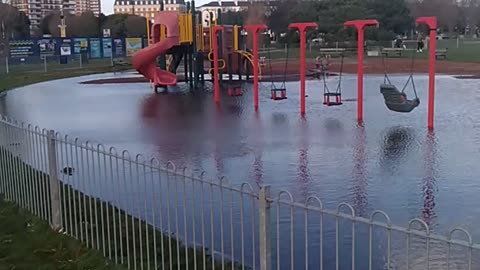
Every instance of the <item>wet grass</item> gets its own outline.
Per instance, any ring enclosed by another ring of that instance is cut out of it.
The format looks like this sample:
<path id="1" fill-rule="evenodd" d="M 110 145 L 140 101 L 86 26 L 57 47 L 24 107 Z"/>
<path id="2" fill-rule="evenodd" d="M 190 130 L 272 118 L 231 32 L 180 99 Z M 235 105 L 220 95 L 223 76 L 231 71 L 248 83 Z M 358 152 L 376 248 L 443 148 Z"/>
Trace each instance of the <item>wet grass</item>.
<path id="1" fill-rule="evenodd" d="M 80 69 L 80 66 L 76 64 L 61 65 L 57 63 L 47 63 L 47 71 L 45 72 L 43 64 L 25 64 L 11 65 L 8 75 L 6 74 L 5 63 L 0 63 L 0 92 L 27 85 L 36 83 L 58 79 L 94 74 L 117 71 L 127 70 L 133 68 L 129 65 L 112 67 L 110 61 L 101 60 L 86 62 Z"/>
<path id="2" fill-rule="evenodd" d="M 0 270 L 23 269 L 99 269 L 103 270 L 112 269 L 126 269 L 125 267 L 113 265 L 104 259 L 98 252 L 88 249 L 77 241 L 67 236 L 56 233 L 49 229 L 48 223 L 33 216 L 26 211 L 20 209 L 12 203 L 0 200 Z"/>
<path id="3" fill-rule="evenodd" d="M 175 239 L 174 235 L 162 232 L 145 222 L 108 202 L 87 195 L 67 185 L 61 184 L 60 191 L 65 235 L 51 231 L 47 223 L 10 203 L 0 202 L 0 270 L 7 269 L 126 269 L 119 264 L 128 267 L 142 269 L 160 269 L 162 265 L 167 269 L 193 269 L 194 265 L 199 269 L 241 269 L 240 265 L 227 262 L 223 268 L 219 262 L 213 261 L 208 251 L 204 255 L 203 250 L 186 246 Z M 48 175 L 33 168 L 0 146 L 0 167 L 5 172 L 0 174 L 1 190 L 7 190 L 7 198 L 19 201 L 22 206 L 41 217 L 48 219 L 51 215 L 49 184 Z M 47 203 L 38 204 L 39 200 Z M 2 268 L 4 264 L 8 268 Z"/>

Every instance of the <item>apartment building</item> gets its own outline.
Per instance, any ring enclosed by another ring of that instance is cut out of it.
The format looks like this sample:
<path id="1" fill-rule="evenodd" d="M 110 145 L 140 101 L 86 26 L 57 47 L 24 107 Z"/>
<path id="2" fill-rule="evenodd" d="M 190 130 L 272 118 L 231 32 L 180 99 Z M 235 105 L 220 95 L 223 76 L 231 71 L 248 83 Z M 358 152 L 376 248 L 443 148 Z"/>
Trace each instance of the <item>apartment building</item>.
<path id="1" fill-rule="evenodd" d="M 79 15 L 85 12 L 91 11 L 92 12 L 97 16 L 99 16 L 101 12 L 101 4 L 100 0 L 75 0 L 75 14 Z"/>
<path id="2" fill-rule="evenodd" d="M 162 0 L 116 0 L 114 4 L 114 14 L 132 14 L 145 17 L 153 19 L 156 13 L 160 11 Z M 184 11 L 186 7 L 184 0 L 164 0 L 164 11 L 176 11 L 180 12 Z"/>

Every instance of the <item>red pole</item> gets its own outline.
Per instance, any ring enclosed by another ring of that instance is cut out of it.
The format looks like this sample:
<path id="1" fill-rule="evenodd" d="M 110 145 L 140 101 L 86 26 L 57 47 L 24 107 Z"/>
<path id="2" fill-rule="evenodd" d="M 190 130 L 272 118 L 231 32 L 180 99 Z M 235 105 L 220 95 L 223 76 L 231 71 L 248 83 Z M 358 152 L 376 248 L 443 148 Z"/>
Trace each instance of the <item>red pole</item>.
<path id="1" fill-rule="evenodd" d="M 437 22 L 437 17 L 422 17 L 417 19 L 417 24 L 421 23 L 426 24 L 429 28 L 430 35 L 429 54 L 429 77 L 428 112 L 428 121 L 427 125 L 430 130 L 434 128 L 434 106 L 435 84 L 435 69 L 436 59 L 435 55 L 436 47 Z"/>
<path id="2" fill-rule="evenodd" d="M 358 34 L 357 37 L 357 51 L 358 57 L 357 62 L 358 60 L 357 67 L 357 121 L 362 124 L 363 120 L 363 71 L 364 49 L 364 31 L 366 26 L 371 26 L 373 25 L 378 27 L 379 23 L 375 20 L 355 20 L 353 21 L 349 21 L 345 22 L 344 27 L 352 26 L 356 28 Z"/>
<path id="3" fill-rule="evenodd" d="M 218 41 L 217 34 L 219 31 L 223 31 L 223 27 L 221 26 L 215 26 L 213 29 L 213 54 L 214 68 L 212 76 L 213 76 L 214 84 L 214 100 L 217 105 L 220 101 L 220 88 L 218 75 L 219 73 L 219 66 Z"/>
<path id="4" fill-rule="evenodd" d="M 289 25 L 289 29 L 297 29 L 300 33 L 300 111 L 302 115 L 306 113 L 305 95 L 306 97 L 305 90 L 305 82 L 306 60 L 305 52 L 306 48 L 306 32 L 309 28 L 313 28 L 317 29 L 318 25 L 315 23 L 293 23 Z"/>
<path id="5" fill-rule="evenodd" d="M 253 60 L 254 82 L 254 104 L 255 110 L 258 110 L 259 106 L 259 86 L 258 88 L 259 80 L 259 69 L 258 42 L 258 33 L 262 30 L 266 30 L 268 26 L 264 25 L 247 25 L 243 28 L 251 32 L 253 37 Z"/>

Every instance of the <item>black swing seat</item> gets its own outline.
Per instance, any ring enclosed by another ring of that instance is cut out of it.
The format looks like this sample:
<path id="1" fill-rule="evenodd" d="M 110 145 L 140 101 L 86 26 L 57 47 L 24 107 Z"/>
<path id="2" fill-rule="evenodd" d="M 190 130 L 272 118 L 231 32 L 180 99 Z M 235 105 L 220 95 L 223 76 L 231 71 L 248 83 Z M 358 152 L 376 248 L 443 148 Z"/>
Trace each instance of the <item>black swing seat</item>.
<path id="1" fill-rule="evenodd" d="M 398 112 L 406 113 L 410 112 L 414 109 L 420 104 L 420 100 L 417 98 L 410 100 L 407 99 L 407 95 L 399 90 L 396 86 L 389 84 L 382 84 L 380 87 L 380 92 L 384 97 L 387 108 L 393 111 Z"/>

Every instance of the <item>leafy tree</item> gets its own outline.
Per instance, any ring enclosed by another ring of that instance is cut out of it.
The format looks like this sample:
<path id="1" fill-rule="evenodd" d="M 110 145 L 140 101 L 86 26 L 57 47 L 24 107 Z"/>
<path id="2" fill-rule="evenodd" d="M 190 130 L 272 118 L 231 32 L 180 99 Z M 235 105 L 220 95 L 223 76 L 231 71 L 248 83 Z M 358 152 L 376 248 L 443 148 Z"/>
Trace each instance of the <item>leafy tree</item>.
<path id="1" fill-rule="evenodd" d="M 374 17 L 373 18 L 377 19 L 380 23 L 381 28 L 392 32 L 396 34 L 402 34 L 410 30 L 414 24 L 413 19 L 411 15 L 410 10 L 405 0 L 368 0 L 367 3 L 367 8 L 370 10 Z"/>
<path id="2" fill-rule="evenodd" d="M 24 12 L 20 12 L 17 8 L 6 4 L 0 3 L 0 38 L 14 38 L 18 39 L 22 38 L 26 38 L 30 36 L 30 29 L 29 31 L 30 22 L 28 18 Z"/>
<path id="3" fill-rule="evenodd" d="M 126 29 L 125 36 L 128 37 L 133 37 L 146 36 L 146 20 L 144 17 L 132 15 L 127 17 L 125 21 Z"/>
<path id="4" fill-rule="evenodd" d="M 112 38 L 113 37 L 125 37 L 127 32 L 126 27 L 125 21 L 128 16 L 130 16 L 131 15 L 123 14 L 115 14 L 106 17 L 104 23 L 102 24 L 102 28 L 105 29 L 110 29 Z"/>
<path id="5" fill-rule="evenodd" d="M 229 11 L 225 13 L 222 13 L 221 17 L 221 21 L 223 25 L 243 25 L 244 20 L 247 16 L 247 12 L 242 11 L 238 12 Z"/>

